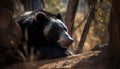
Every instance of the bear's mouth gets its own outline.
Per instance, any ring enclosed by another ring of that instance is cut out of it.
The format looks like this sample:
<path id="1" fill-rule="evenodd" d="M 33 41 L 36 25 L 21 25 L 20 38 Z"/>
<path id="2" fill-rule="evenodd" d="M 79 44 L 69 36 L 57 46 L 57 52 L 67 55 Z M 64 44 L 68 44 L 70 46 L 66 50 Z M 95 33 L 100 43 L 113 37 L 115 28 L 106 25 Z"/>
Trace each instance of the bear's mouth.
<path id="1" fill-rule="evenodd" d="M 63 42 L 58 42 L 59 45 L 64 48 L 68 48 L 73 42 L 74 41 L 67 42 L 61 41 Z"/>

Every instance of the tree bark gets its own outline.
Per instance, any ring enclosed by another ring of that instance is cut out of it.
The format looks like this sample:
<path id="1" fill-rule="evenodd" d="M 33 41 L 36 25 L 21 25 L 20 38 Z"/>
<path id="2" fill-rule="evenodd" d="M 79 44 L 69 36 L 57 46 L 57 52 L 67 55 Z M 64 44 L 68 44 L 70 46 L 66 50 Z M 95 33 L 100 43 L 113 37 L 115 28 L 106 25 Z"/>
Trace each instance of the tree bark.
<path id="1" fill-rule="evenodd" d="M 120 0 L 112 0 L 112 5 L 111 12 L 110 21 L 108 27 L 109 33 L 109 37 L 110 41 L 109 39 L 109 45 L 108 50 L 109 56 L 110 58 L 108 63 L 111 64 L 108 66 L 112 65 L 114 69 L 119 69 L 120 67 L 120 3 L 119 5 L 120 1 Z"/>
<path id="2" fill-rule="evenodd" d="M 78 7 L 79 0 L 69 0 L 69 2 L 66 15 L 65 20 L 67 26 L 69 31 L 67 32 L 72 36 L 74 24 L 75 14 L 77 10 L 77 5 Z"/>

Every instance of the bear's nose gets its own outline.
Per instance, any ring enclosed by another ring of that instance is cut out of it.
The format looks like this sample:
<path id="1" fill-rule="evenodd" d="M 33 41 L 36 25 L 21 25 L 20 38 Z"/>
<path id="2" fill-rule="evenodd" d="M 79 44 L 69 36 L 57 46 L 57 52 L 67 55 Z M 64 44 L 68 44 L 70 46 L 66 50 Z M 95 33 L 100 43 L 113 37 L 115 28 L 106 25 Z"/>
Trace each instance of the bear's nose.
<path id="1" fill-rule="evenodd" d="M 71 45 L 74 41 L 72 38 L 70 41 Z"/>
<path id="2" fill-rule="evenodd" d="M 72 38 L 69 40 L 68 41 L 68 46 L 72 44 L 74 41 Z"/>

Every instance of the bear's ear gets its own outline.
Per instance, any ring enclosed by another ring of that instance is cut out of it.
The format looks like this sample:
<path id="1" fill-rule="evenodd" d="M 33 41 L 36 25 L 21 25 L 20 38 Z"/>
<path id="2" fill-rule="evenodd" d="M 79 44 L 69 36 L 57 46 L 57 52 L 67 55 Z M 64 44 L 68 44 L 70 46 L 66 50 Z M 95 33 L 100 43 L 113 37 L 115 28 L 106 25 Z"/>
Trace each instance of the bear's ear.
<path id="1" fill-rule="evenodd" d="M 45 22 L 47 17 L 46 18 L 46 14 L 42 12 L 38 12 L 35 17 L 36 17 L 35 20 L 41 22 Z"/>
<path id="2" fill-rule="evenodd" d="M 60 13 L 59 12 L 56 16 L 56 18 L 61 19 L 59 20 L 63 21 L 62 17 Z"/>

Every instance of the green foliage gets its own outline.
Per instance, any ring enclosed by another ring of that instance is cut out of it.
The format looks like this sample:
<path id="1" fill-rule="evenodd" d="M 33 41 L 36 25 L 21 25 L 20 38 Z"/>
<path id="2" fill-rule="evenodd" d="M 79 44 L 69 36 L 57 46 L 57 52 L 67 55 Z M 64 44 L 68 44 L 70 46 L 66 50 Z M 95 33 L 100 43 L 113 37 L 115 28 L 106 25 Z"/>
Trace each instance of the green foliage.
<path id="1" fill-rule="evenodd" d="M 109 20 L 110 11 L 111 7 L 111 2 L 108 0 L 101 0 L 103 1 L 99 0 L 98 0 L 95 5 L 96 12 L 95 13 L 96 19 L 95 20 L 94 31 L 95 29 L 94 34 L 98 36 L 101 42 L 101 44 L 106 43 L 107 42 L 109 38 L 108 37 L 108 32 L 107 27 Z"/>
<path id="2" fill-rule="evenodd" d="M 104 0 L 101 2 L 98 1 L 96 4 L 96 18 L 98 22 L 103 23 L 103 24 L 108 22 L 109 20 L 110 8 L 111 4 L 108 0 Z"/>

